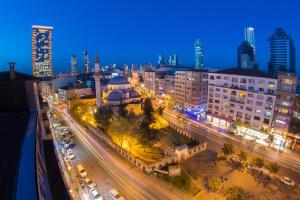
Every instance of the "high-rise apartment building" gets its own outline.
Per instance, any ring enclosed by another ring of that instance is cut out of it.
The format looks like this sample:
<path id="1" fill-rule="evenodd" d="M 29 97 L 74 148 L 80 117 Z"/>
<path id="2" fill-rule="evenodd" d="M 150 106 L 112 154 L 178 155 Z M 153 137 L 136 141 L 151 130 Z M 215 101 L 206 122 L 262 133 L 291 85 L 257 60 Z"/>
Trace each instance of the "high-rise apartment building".
<path id="1" fill-rule="evenodd" d="M 203 58 L 203 48 L 201 43 L 199 39 L 198 38 L 195 42 L 194 46 L 195 50 L 195 69 L 203 69 L 204 65 Z"/>
<path id="2" fill-rule="evenodd" d="M 170 55 L 169 60 L 169 65 L 172 66 L 178 66 L 179 63 L 177 54 L 172 54 L 174 55 Z"/>
<path id="3" fill-rule="evenodd" d="M 52 32 L 53 28 L 52 27 L 44 26 L 32 26 L 32 75 L 38 77 L 50 77 L 53 75 L 52 66 Z"/>
<path id="4" fill-rule="evenodd" d="M 237 64 L 238 68 L 253 68 L 257 65 L 254 65 L 255 60 L 254 57 L 254 51 L 252 47 L 249 42 L 245 41 L 244 40 L 238 48 L 237 53 Z"/>
<path id="5" fill-rule="evenodd" d="M 219 126 L 225 127 L 229 127 L 234 124 L 241 124 L 248 125 L 258 131 L 263 130 L 261 129 L 267 130 L 271 128 L 272 120 L 274 113 L 277 85 L 277 79 L 271 78 L 266 74 L 256 69 L 232 68 L 209 73 L 208 84 L 208 109 L 207 120 Z M 246 134 L 250 134 L 255 138 L 268 137 L 254 131 L 250 131 Z"/>
<path id="6" fill-rule="evenodd" d="M 248 42 L 251 46 L 253 48 L 254 56 L 254 61 L 256 57 L 256 50 L 255 39 L 254 28 L 250 26 L 248 27 L 246 27 L 244 33 L 244 40 Z"/>
<path id="7" fill-rule="evenodd" d="M 158 66 L 164 66 L 165 65 L 164 56 L 160 54 L 158 58 Z"/>
<path id="8" fill-rule="evenodd" d="M 183 108 L 186 108 L 194 110 L 199 110 L 201 109 L 206 110 L 207 102 L 207 83 L 208 85 L 207 78 L 207 71 L 201 70 L 180 70 L 175 72 L 175 89 L 174 87 L 175 93 L 175 103 Z"/>
<path id="9" fill-rule="evenodd" d="M 77 60 L 76 55 L 72 55 L 71 58 L 71 72 L 74 74 L 76 74 L 78 69 L 77 68 Z"/>
<path id="10" fill-rule="evenodd" d="M 273 133 L 276 133 L 281 135 L 285 133 L 287 133 L 290 123 L 290 121 L 293 115 L 294 104 L 295 96 L 296 96 L 297 78 L 296 74 L 293 73 L 279 72 L 277 78 L 278 76 L 278 86 L 276 96 L 276 103 L 275 112 L 272 129 L 273 127 Z"/>
<path id="11" fill-rule="evenodd" d="M 296 63 L 295 46 L 293 41 L 291 37 L 286 33 L 284 29 L 280 28 L 277 28 L 273 34 L 273 35 L 269 37 L 268 42 L 269 40 L 269 54 L 268 73 L 271 75 L 275 77 L 278 75 L 278 72 L 283 71 L 281 72 L 295 73 L 296 69 Z"/>
<path id="12" fill-rule="evenodd" d="M 83 51 L 84 63 L 84 67 L 83 70 L 84 68 L 84 73 L 87 73 L 85 74 L 89 73 L 89 58 L 88 53 L 85 49 L 85 51 Z"/>

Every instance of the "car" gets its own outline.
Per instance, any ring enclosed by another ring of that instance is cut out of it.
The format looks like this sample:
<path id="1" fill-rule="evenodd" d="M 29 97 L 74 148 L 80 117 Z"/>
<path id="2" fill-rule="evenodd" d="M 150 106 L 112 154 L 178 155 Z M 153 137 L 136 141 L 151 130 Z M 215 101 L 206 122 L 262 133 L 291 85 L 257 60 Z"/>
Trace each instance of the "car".
<path id="1" fill-rule="evenodd" d="M 114 188 L 110 191 L 109 196 L 114 200 L 125 200 L 125 198 L 119 194 L 119 192 L 115 189 Z"/>
<path id="2" fill-rule="evenodd" d="M 71 160 L 75 159 L 75 155 L 71 149 L 67 149 L 66 153 L 66 157 L 67 157 Z"/>
<path id="3" fill-rule="evenodd" d="M 82 178 L 87 177 L 87 173 L 84 167 L 80 164 L 79 164 L 76 166 L 79 173 Z"/>
<path id="4" fill-rule="evenodd" d="M 281 182 L 285 183 L 285 184 L 293 187 L 295 184 L 295 182 L 288 177 L 284 176 L 282 178 L 281 176 L 281 180 L 280 178 Z"/>
<path id="5" fill-rule="evenodd" d="M 71 164 L 68 160 L 66 163 L 65 161 L 65 165 L 67 169 L 67 170 L 71 171 L 72 169 Z"/>
<path id="6" fill-rule="evenodd" d="M 96 188 L 92 188 L 90 191 L 90 193 L 93 199 L 96 200 L 102 200 L 103 199 L 100 195 Z"/>
<path id="7" fill-rule="evenodd" d="M 86 177 L 85 176 L 84 181 L 88 186 L 88 187 L 92 189 L 92 188 L 96 188 L 97 184 L 96 186 L 96 182 L 95 184 L 90 178 Z"/>

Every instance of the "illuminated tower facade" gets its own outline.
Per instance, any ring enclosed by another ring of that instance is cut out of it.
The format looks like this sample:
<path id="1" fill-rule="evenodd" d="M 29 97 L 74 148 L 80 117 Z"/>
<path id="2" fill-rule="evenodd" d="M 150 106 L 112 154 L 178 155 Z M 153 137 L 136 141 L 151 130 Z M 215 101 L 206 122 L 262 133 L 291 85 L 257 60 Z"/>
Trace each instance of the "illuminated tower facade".
<path id="1" fill-rule="evenodd" d="M 89 58 L 88 53 L 85 49 L 85 51 L 83 51 L 84 63 L 84 73 L 87 73 L 85 74 L 89 73 Z"/>
<path id="2" fill-rule="evenodd" d="M 72 55 L 71 58 L 71 72 L 74 74 L 78 73 L 77 72 L 77 60 L 76 55 Z"/>
<path id="3" fill-rule="evenodd" d="M 32 75 L 38 77 L 52 77 L 53 73 L 52 68 L 52 33 L 53 27 L 43 26 L 32 26 Z"/>
<path id="4" fill-rule="evenodd" d="M 195 50 L 195 69 L 203 69 L 204 64 L 203 61 L 203 48 L 201 43 L 199 39 L 198 38 L 195 42 L 194 46 Z"/>
<path id="5" fill-rule="evenodd" d="M 244 36 L 244 40 L 248 42 L 251 46 L 253 48 L 254 54 L 254 60 L 256 56 L 256 52 L 255 39 L 254 28 L 250 26 L 246 28 L 245 27 Z"/>

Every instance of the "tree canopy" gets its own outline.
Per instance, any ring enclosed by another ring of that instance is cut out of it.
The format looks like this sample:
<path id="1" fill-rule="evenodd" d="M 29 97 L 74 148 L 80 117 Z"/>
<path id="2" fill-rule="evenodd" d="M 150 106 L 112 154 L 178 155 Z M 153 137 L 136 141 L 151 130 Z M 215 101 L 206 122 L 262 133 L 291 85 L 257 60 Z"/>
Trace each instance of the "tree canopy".
<path id="1" fill-rule="evenodd" d="M 242 200 L 245 193 L 243 189 L 241 187 L 235 186 L 230 186 L 232 187 L 228 187 L 226 190 L 226 200 Z"/>
<path id="2" fill-rule="evenodd" d="M 222 149 L 222 153 L 223 151 L 224 155 L 228 156 L 226 155 L 230 155 L 234 153 L 234 148 L 233 144 L 229 143 L 224 143 Z"/>

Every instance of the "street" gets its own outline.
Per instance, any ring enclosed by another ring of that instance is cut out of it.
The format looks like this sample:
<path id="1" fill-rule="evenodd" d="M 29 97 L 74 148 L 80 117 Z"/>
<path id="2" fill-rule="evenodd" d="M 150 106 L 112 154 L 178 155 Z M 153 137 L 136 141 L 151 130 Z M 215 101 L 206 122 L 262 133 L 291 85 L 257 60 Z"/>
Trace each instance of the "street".
<path id="1" fill-rule="evenodd" d="M 220 151 L 222 147 L 225 142 L 229 142 L 234 144 L 260 156 L 265 158 L 268 162 L 277 162 L 281 166 L 285 168 L 290 169 L 300 175 L 300 161 L 299 156 L 292 154 L 283 152 L 275 151 L 271 149 L 267 149 L 262 148 L 257 144 L 255 145 L 245 140 L 241 140 L 232 136 L 213 127 L 206 124 L 200 123 L 188 118 L 182 119 L 178 119 L 178 116 L 173 112 L 169 110 L 164 110 L 164 116 L 168 121 L 181 128 L 187 131 L 194 136 L 198 138 L 208 142 L 208 149 L 215 151 Z"/>
<path id="2" fill-rule="evenodd" d="M 104 198 L 107 199 L 109 191 L 113 188 L 117 189 L 120 193 L 123 196 L 127 199 L 138 199 L 136 200 L 145 199 L 188 199 L 189 196 L 172 188 L 172 187 L 160 181 L 153 177 L 145 175 L 139 170 L 134 168 L 116 152 L 95 136 L 84 130 L 81 126 L 71 119 L 68 113 L 65 110 L 60 113 L 68 126 L 77 138 L 74 150 L 77 156 L 77 157 L 73 164 L 78 164 L 80 163 L 85 167 L 89 177 L 97 184 L 97 189 Z"/>

